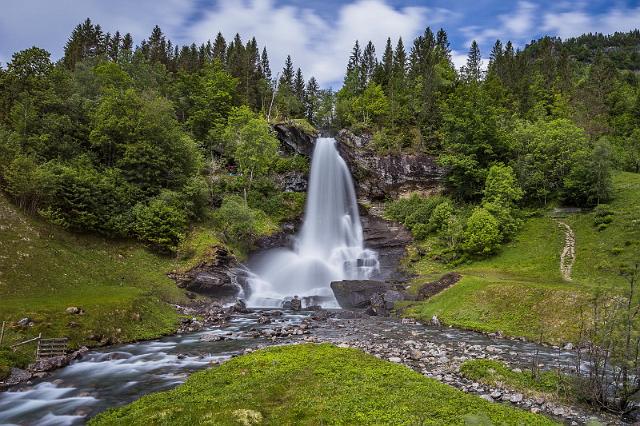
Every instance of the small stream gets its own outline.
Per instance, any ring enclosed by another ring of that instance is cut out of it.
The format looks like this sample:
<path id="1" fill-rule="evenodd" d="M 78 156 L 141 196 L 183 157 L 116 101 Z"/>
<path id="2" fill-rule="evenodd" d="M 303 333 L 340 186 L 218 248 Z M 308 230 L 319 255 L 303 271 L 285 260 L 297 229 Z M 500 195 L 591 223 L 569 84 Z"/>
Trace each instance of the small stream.
<path id="1" fill-rule="evenodd" d="M 372 317 L 349 319 L 330 318 L 324 321 L 313 321 L 310 335 L 296 335 L 275 339 L 255 336 L 257 330 L 297 326 L 310 316 L 310 312 L 293 313 L 287 312 L 280 316 L 271 316 L 272 324 L 259 324 L 260 311 L 242 315 L 235 315 L 225 326 L 208 328 L 198 332 L 167 337 L 156 340 L 110 347 L 89 352 L 85 357 L 64 368 L 54 371 L 45 378 L 35 380 L 29 385 L 21 385 L 0 394 L 0 424 L 35 425 L 62 425 L 83 424 L 87 419 L 108 408 L 122 406 L 150 393 L 170 389 L 184 382 L 189 374 L 224 361 L 249 349 L 275 343 L 290 343 L 303 340 L 326 341 L 337 343 L 360 342 L 370 346 L 383 345 L 402 346 L 407 339 L 446 346 L 450 357 L 466 352 L 462 348 L 477 345 L 483 350 L 488 347 L 499 348 L 505 360 L 525 367 L 535 355 L 539 362 L 551 368 L 561 367 L 569 368 L 575 364 L 575 354 L 532 343 L 506 339 L 493 339 L 483 334 L 449 328 L 439 328 L 413 324 L 402 324 L 396 319 Z M 217 335 L 224 336 L 224 340 L 208 341 Z"/>

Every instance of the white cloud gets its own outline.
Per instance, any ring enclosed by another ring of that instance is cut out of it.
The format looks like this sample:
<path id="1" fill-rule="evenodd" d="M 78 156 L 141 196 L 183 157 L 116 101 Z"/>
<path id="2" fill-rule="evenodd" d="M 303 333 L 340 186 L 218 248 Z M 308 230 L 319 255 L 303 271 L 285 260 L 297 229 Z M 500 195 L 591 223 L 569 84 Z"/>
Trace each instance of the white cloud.
<path id="1" fill-rule="evenodd" d="M 74 27 L 89 17 L 96 23 L 101 24 L 105 32 L 118 30 L 122 33 L 130 32 L 137 44 L 149 35 L 154 25 L 159 24 L 167 35 L 173 38 L 178 36 L 185 20 L 193 10 L 194 1 L 169 0 L 165 1 L 145 0 L 130 1 L 126 0 L 95 1 L 71 0 L 22 0 L 7 2 L 3 5 L 0 17 L 0 41 L 1 55 L 8 57 L 14 52 L 36 45 L 50 51 L 55 60 L 62 55 L 63 45 Z"/>
<path id="2" fill-rule="evenodd" d="M 500 39 L 509 40 L 516 40 L 530 33 L 533 28 L 536 17 L 535 13 L 537 6 L 531 2 L 525 1 L 519 1 L 517 7 L 513 13 L 497 15 L 498 25 L 492 28 L 483 28 L 476 26 L 462 28 L 463 33 L 468 37 L 468 45 L 472 40 L 476 40 L 480 45 Z"/>
<path id="3" fill-rule="evenodd" d="M 277 5 L 271 0 L 224 0 L 205 13 L 203 17 L 190 31 L 191 37 L 200 43 L 212 37 L 220 30 L 228 40 L 237 32 L 246 37 L 255 36 L 260 44 L 267 46 L 274 74 L 281 69 L 287 54 L 291 54 L 294 64 L 301 67 L 306 77 L 315 76 L 322 85 L 340 84 L 349 54 L 356 39 L 363 45 L 370 40 L 375 44 L 380 56 L 389 35 L 394 41 L 401 36 L 407 49 L 415 36 L 422 32 L 427 25 L 440 22 L 448 15 L 444 9 L 433 10 L 433 18 L 429 20 L 431 11 L 424 7 L 395 8 L 380 0 L 359 0 L 343 6 L 338 10 L 334 21 L 328 21 L 309 8 Z"/>
<path id="4" fill-rule="evenodd" d="M 598 32 L 607 34 L 619 31 L 623 32 L 632 30 L 640 27 L 640 7 L 634 8 L 615 8 L 601 14 L 591 15 L 582 10 L 576 10 L 567 12 L 555 13 L 547 13 L 544 17 L 544 24 L 542 29 L 553 33 L 564 39 L 590 32 Z"/>

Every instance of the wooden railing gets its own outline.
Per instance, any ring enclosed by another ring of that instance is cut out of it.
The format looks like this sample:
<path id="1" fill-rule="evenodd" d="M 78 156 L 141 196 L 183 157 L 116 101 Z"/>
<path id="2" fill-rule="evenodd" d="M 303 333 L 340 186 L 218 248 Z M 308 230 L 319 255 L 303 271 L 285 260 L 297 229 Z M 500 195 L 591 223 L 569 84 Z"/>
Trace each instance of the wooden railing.
<path id="1" fill-rule="evenodd" d="M 64 356 L 67 348 L 68 340 L 67 338 L 56 338 L 44 339 L 40 338 L 38 341 L 38 346 L 36 354 L 36 359 L 39 360 L 59 356 Z"/>

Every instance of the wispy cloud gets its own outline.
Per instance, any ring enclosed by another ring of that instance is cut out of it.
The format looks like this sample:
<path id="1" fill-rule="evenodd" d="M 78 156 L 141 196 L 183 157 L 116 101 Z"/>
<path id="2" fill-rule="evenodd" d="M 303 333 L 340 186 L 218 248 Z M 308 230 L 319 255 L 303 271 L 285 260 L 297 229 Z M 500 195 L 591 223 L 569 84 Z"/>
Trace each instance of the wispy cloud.
<path id="1" fill-rule="evenodd" d="M 267 46 L 274 70 L 282 66 L 287 54 L 291 54 L 295 64 L 301 67 L 308 77 L 313 75 L 324 85 L 341 81 L 348 56 L 356 39 L 362 44 L 370 40 L 381 50 L 388 36 L 395 40 L 400 36 L 408 43 L 429 24 L 436 24 L 446 17 L 446 9 L 434 9 L 432 19 L 429 8 L 413 7 L 395 8 L 381 0 L 361 0 L 346 4 L 337 10 L 335 19 L 329 20 L 320 16 L 317 12 L 309 8 L 277 4 L 270 0 L 257 0 L 243 1 L 223 0 L 204 14 L 201 20 L 194 25 L 190 33 L 196 41 L 204 41 L 220 30 L 228 39 L 238 32 L 246 37 L 255 36 L 259 42 Z"/>
<path id="2" fill-rule="evenodd" d="M 542 28 L 544 31 L 551 32 L 563 38 L 568 38 L 590 32 L 611 33 L 618 31 L 628 31 L 640 27 L 640 6 L 633 8 L 614 8 L 603 13 L 595 14 L 589 14 L 586 10 L 582 9 L 555 13 L 550 12 L 544 15 L 544 23 Z"/>

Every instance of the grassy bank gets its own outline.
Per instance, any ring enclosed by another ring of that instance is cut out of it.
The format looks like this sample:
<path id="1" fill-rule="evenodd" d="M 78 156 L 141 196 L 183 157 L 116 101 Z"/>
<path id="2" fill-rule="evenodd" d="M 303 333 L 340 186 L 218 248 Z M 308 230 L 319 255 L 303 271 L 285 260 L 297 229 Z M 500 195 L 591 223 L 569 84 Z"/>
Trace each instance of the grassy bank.
<path id="1" fill-rule="evenodd" d="M 45 337 L 70 337 L 71 347 L 151 338 L 174 331 L 178 320 L 177 312 L 167 303 L 185 301 L 184 293 L 165 274 L 175 265 L 173 259 L 152 254 L 139 243 L 108 240 L 95 236 L 74 234 L 25 215 L 9 202 L 4 196 L 0 195 L 0 320 L 12 324 L 26 316 L 33 321 L 33 327 L 9 328 L 5 334 L 4 344 L 12 343 L 42 334 Z M 71 306 L 83 308 L 84 315 L 66 314 L 66 308 Z M 34 345 L 26 345 L 22 350 L 29 357 L 33 357 Z"/>
<path id="2" fill-rule="evenodd" d="M 553 218 L 547 216 L 530 218 L 524 224 L 514 240 L 504 246 L 495 257 L 463 265 L 454 270 L 463 274 L 463 280 L 427 301 L 418 303 L 408 308 L 406 314 L 425 321 L 436 315 L 446 324 L 488 332 L 501 331 L 508 335 L 526 337 L 533 340 L 541 339 L 550 342 L 572 341 L 578 336 L 580 311 L 596 287 L 601 286 L 608 292 L 620 291 L 624 282 L 617 274 L 621 265 L 640 258 L 640 175 L 631 173 L 619 173 L 614 176 L 615 198 L 609 205 L 613 219 L 606 229 L 600 230 L 594 225 L 595 213 L 591 212 L 570 215 L 562 219 L 572 227 L 576 236 L 576 259 L 571 282 L 563 281 L 559 269 L 559 256 L 564 243 L 564 232 Z M 444 265 L 422 257 L 409 266 L 418 276 L 413 285 L 418 286 L 447 271 Z"/>
<path id="3" fill-rule="evenodd" d="M 435 424 L 554 424 L 549 419 L 500 404 L 492 404 L 425 377 L 403 366 L 387 362 L 353 349 L 340 349 L 327 344 L 320 345 L 306 344 L 271 348 L 230 360 L 219 367 L 194 374 L 185 384 L 173 390 L 147 396 L 125 407 L 108 411 L 95 418 L 90 424 L 96 425 L 119 424 L 165 424 L 170 425 L 213 424 L 219 425 L 260 424 L 282 425 L 287 424 Z"/>
<path id="4" fill-rule="evenodd" d="M 569 378 L 552 371 L 543 371 L 536 375 L 529 371 L 514 371 L 502 362 L 493 360 L 483 360 L 477 359 L 465 361 L 460 368 L 461 374 L 471 380 L 483 383 L 490 386 L 497 386 L 520 392 L 528 396 L 535 397 L 541 396 L 548 400 L 553 400 L 566 401 L 571 398 L 575 403 L 575 391 Z"/>

